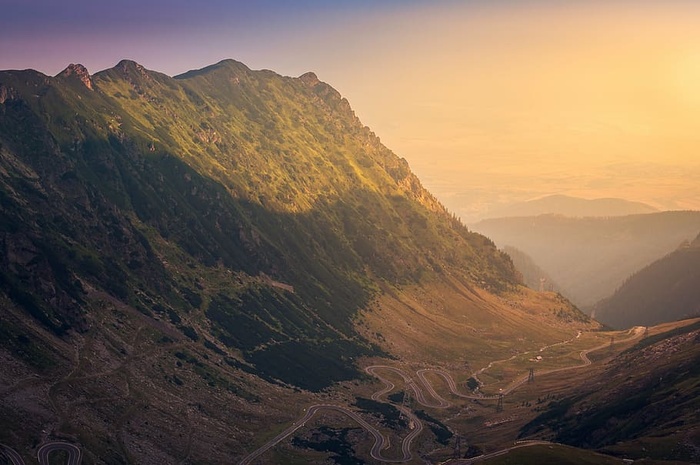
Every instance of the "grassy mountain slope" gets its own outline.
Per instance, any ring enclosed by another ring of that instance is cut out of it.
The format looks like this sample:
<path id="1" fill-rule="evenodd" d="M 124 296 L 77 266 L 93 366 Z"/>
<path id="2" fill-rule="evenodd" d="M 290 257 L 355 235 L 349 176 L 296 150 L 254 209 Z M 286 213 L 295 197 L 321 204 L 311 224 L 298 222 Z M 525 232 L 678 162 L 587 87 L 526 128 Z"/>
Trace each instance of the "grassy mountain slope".
<path id="1" fill-rule="evenodd" d="M 375 291 L 372 279 L 409 283 L 451 267 L 464 276 L 484 276 L 493 288 L 503 288 L 516 282 L 510 262 L 484 237 L 468 232 L 422 188 L 405 163 L 390 152 L 356 119 L 345 100 L 310 74 L 294 80 L 266 72 L 253 72 L 232 60 L 173 79 L 127 61 L 92 77 L 90 88 L 72 74 L 49 78 L 32 72 L 4 73 L 3 84 L 10 96 L 2 107 L 3 209 L 7 255 L 2 278 L 6 293 L 57 334 L 84 325 L 83 280 L 150 314 L 204 309 L 207 319 L 202 321 L 226 345 L 243 351 L 248 362 L 262 365 L 292 344 L 296 353 L 324 348 L 325 341 L 347 338 L 351 353 L 375 351 L 354 338 L 349 321 Z M 199 269 L 236 271 L 231 285 L 214 292 L 196 281 Z M 48 294 L 34 278 L 43 272 L 58 284 Z M 293 286 L 294 292 L 273 291 L 264 277 Z M 66 302 L 61 307 L 45 304 L 53 296 Z M 267 312 L 250 317 L 251 309 L 265 307 Z M 288 382 L 281 373 L 270 374 Z"/>
<path id="2" fill-rule="evenodd" d="M 637 325 L 651 325 L 696 316 L 700 313 L 700 235 L 693 242 L 685 244 L 677 250 L 651 264 L 628 278 L 612 296 L 598 303 L 594 308 L 595 315 L 601 321 L 611 326 L 622 328 Z"/>
<path id="3" fill-rule="evenodd" d="M 230 463 L 278 432 L 278 428 L 298 417 L 304 406 L 355 386 L 362 377 L 357 361 L 372 357 L 450 360 L 454 353 L 479 348 L 473 357 L 482 360 L 567 338 L 578 329 L 598 327 L 561 299 L 524 290 L 509 258 L 484 236 L 469 231 L 423 188 L 406 163 L 391 152 L 354 115 L 347 101 L 311 73 L 293 79 L 228 61 L 172 78 L 127 61 L 92 76 L 75 64 L 54 78 L 31 70 L 0 72 L 0 307 L 1 415 L 0 442 L 16 446 L 27 459 L 40 439 L 66 437 L 82 444 L 87 463 Z"/>
<path id="4" fill-rule="evenodd" d="M 485 220 L 472 226 L 474 230 L 482 233 L 493 239 L 500 247 L 512 246 L 529 255 L 560 287 L 562 293 L 580 307 L 587 309 L 602 299 L 608 297 L 633 273 L 674 250 L 684 241 L 692 240 L 700 228 L 700 212 L 680 211 L 606 218 L 572 218 L 550 215 Z"/>
<path id="5" fill-rule="evenodd" d="M 593 377 L 574 394 L 551 403 L 548 410 L 523 428 L 523 436 L 544 436 L 569 445 L 603 450 L 608 453 L 637 459 L 647 457 L 657 460 L 675 460 L 696 463 L 700 458 L 697 445 L 700 440 L 700 424 L 697 414 L 700 404 L 697 394 L 700 384 L 700 322 L 659 331 L 641 341 L 610 362 L 606 368 Z"/>

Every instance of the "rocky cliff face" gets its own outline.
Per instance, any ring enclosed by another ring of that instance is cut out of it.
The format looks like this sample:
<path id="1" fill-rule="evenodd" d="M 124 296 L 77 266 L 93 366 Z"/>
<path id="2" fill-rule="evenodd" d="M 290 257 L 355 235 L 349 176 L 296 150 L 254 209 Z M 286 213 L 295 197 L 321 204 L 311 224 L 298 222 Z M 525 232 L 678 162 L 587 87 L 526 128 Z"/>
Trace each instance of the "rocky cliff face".
<path id="1" fill-rule="evenodd" d="M 70 64 L 67 68 L 60 73 L 57 77 L 64 78 L 70 78 L 74 77 L 84 84 L 88 89 L 92 90 L 93 88 L 91 77 L 87 69 L 83 65 L 77 64 Z"/>

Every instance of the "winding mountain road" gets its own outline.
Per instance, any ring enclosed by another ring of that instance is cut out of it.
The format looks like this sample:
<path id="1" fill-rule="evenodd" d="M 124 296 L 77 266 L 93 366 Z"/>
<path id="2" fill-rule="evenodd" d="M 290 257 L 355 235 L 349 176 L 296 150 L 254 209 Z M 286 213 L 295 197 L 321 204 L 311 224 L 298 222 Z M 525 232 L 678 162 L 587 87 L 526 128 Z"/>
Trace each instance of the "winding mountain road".
<path id="1" fill-rule="evenodd" d="M 67 465 L 80 465 L 82 461 L 82 451 L 77 445 L 70 443 L 59 441 L 53 441 L 42 444 L 37 451 L 37 459 L 41 465 L 50 465 L 49 456 L 51 452 L 62 451 L 66 451 L 68 455 Z M 0 452 L 8 458 L 12 465 L 25 465 L 25 463 L 19 454 L 13 449 L 3 444 L 0 444 Z"/>
<path id="2" fill-rule="evenodd" d="M 240 461 L 238 465 L 246 465 L 250 464 L 261 455 L 288 437 L 303 426 L 315 415 L 320 411 L 325 410 L 333 411 L 344 414 L 356 422 L 373 436 L 374 442 L 369 455 L 376 460 L 387 463 L 398 463 L 412 460 L 411 444 L 414 438 L 418 436 L 422 430 L 422 426 L 416 417 L 407 409 L 401 408 L 402 412 L 410 417 L 415 423 L 414 429 L 406 436 L 402 442 L 402 453 L 403 457 L 398 459 L 392 459 L 382 456 L 382 451 L 389 446 L 389 441 L 374 427 L 368 423 L 359 415 L 355 412 L 345 407 L 331 404 L 316 404 L 308 408 L 306 414 L 292 425 L 273 438 L 264 445 Z"/>
<path id="3" fill-rule="evenodd" d="M 382 451 L 389 446 L 389 441 L 374 427 L 368 423 L 354 411 L 342 406 L 330 404 L 316 404 L 308 408 L 305 415 L 279 434 L 240 461 L 238 465 L 249 465 L 257 458 L 304 426 L 315 414 L 322 410 L 330 410 L 344 414 L 355 421 L 374 437 L 374 444 L 370 452 L 370 456 L 378 461 L 386 463 L 400 463 L 409 461 L 413 459 L 411 448 L 412 442 L 423 431 L 423 424 L 408 407 L 396 406 L 409 420 L 409 424 L 413 426 L 409 434 L 404 437 L 401 443 L 401 458 L 387 458 L 382 455 Z M 378 401 L 382 396 L 390 392 L 397 386 L 377 372 L 382 370 L 392 372 L 400 376 L 408 388 L 412 390 L 417 401 L 421 405 L 432 408 L 446 408 L 453 405 L 440 396 L 425 377 L 425 373 L 433 371 L 445 379 L 452 393 L 462 398 L 481 399 L 493 399 L 497 397 L 490 397 L 467 395 L 458 392 L 456 383 L 449 373 L 439 369 L 424 369 L 417 372 L 417 376 L 423 386 L 428 393 L 436 402 L 427 399 L 420 385 L 409 375 L 401 369 L 387 365 L 375 365 L 365 368 L 366 372 L 376 377 L 385 384 L 383 388 L 371 395 L 372 400 Z"/>
<path id="4" fill-rule="evenodd" d="M 413 427 L 410 433 L 403 438 L 401 446 L 402 457 L 393 459 L 382 456 L 382 451 L 389 447 L 389 440 L 373 426 L 366 422 L 360 415 L 344 406 L 329 404 L 317 404 L 309 407 L 304 416 L 272 439 L 240 461 L 238 465 L 249 465 L 257 458 L 304 426 L 306 422 L 320 411 L 329 410 L 344 414 L 356 422 L 373 436 L 374 442 L 370 452 L 371 457 L 379 462 L 390 463 L 400 463 L 412 460 L 411 446 L 413 441 L 423 430 L 422 422 L 415 416 L 411 410 L 403 406 L 396 406 L 409 420 Z M 373 365 L 365 368 L 366 372 L 384 383 L 384 387 L 372 394 L 371 399 L 377 401 L 397 387 L 393 382 L 378 373 L 384 371 L 392 372 L 401 377 L 407 389 L 411 389 L 416 400 L 422 406 L 432 408 L 447 408 L 453 405 L 437 393 L 430 381 L 425 377 L 426 373 L 434 373 L 443 378 L 452 394 L 463 399 L 493 400 L 509 394 L 527 381 L 528 375 L 519 377 L 497 396 L 486 396 L 461 393 L 450 373 L 438 368 L 419 369 L 416 373 L 419 383 L 402 369 L 387 365 Z M 586 367 L 592 363 L 588 357 L 588 353 L 608 347 L 607 343 L 580 352 L 581 365 L 560 368 L 539 372 L 541 375 Z M 545 442 L 534 441 L 519 443 L 511 447 L 461 463 L 472 463 L 505 454 L 511 450 L 538 444 L 545 444 Z M 628 342 L 644 334 L 644 327 L 635 327 L 630 330 L 631 337 L 618 342 Z M 540 352 L 554 346 L 572 342 L 581 336 L 581 332 L 575 337 L 569 340 L 543 347 Z M 513 359 L 513 358 L 491 363 L 474 374 L 481 373 L 497 363 Z M 432 399 L 427 399 L 424 390 Z"/>
<path id="5" fill-rule="evenodd" d="M 386 458 L 381 453 L 390 446 L 389 440 L 377 429 L 362 418 L 358 413 L 343 406 L 331 404 L 317 404 L 309 407 L 304 416 L 259 448 L 241 460 L 238 465 L 249 465 L 260 456 L 301 428 L 320 411 L 326 410 L 343 414 L 356 422 L 374 438 L 374 443 L 370 451 L 370 456 L 377 461 L 387 463 L 396 463 L 407 462 L 413 459 L 411 448 L 413 441 L 423 432 L 423 424 L 408 407 L 396 406 L 409 420 L 411 431 L 401 440 L 401 458 Z M 440 396 L 425 375 L 432 372 L 444 379 L 452 395 L 465 399 L 496 399 L 503 395 L 507 395 L 527 381 L 527 376 L 518 377 L 498 396 L 478 396 L 459 392 L 457 384 L 448 372 L 438 368 L 429 368 L 418 370 L 416 374 L 418 382 L 400 368 L 387 365 L 375 365 L 364 368 L 366 372 L 384 382 L 384 387 L 370 396 L 376 401 L 396 388 L 394 383 L 381 375 L 380 371 L 393 372 L 401 377 L 407 389 L 411 389 L 417 402 L 423 406 L 431 408 L 448 408 L 453 404 Z M 37 459 L 41 465 L 49 465 L 49 456 L 52 452 L 65 451 L 68 455 L 67 465 L 80 465 L 82 461 L 82 451 L 77 445 L 60 441 L 51 441 L 40 446 L 37 452 Z M 606 348 L 610 345 L 606 343 L 580 352 L 581 365 L 553 369 L 539 372 L 540 375 L 548 374 L 586 367 L 592 363 L 588 356 L 592 352 Z M 511 447 L 489 454 L 456 463 L 469 464 L 504 454 L 514 449 L 539 444 L 550 444 L 545 442 L 534 441 L 518 443 Z M 10 447 L 0 443 L 0 454 L 7 458 L 12 465 L 26 465 L 20 455 Z M 644 327 L 636 327 L 629 330 L 630 337 L 617 342 L 629 342 L 644 335 Z M 570 340 L 544 347 L 540 351 L 554 346 L 568 343 L 580 337 L 580 332 L 576 337 Z M 499 362 L 493 362 L 473 375 L 481 373 Z M 426 399 L 425 391 L 433 400 Z"/>
<path id="6" fill-rule="evenodd" d="M 581 351 L 579 355 L 583 363 L 579 365 L 565 367 L 539 371 L 536 372 L 539 376 L 566 371 L 584 368 L 592 363 L 588 356 L 592 352 L 609 347 L 609 343 L 605 343 L 595 347 Z M 629 342 L 644 336 L 645 327 L 636 326 L 627 331 L 630 337 L 617 342 L 621 343 Z M 509 394 L 517 388 L 526 383 L 528 379 L 528 374 L 517 378 L 506 388 L 502 391 L 503 395 Z"/>
<path id="7" fill-rule="evenodd" d="M 12 465 L 25 465 L 24 461 L 18 453 L 13 449 L 3 444 L 0 444 L 0 454 L 4 455 L 8 459 Z"/>
<path id="8" fill-rule="evenodd" d="M 67 465 L 80 465 L 82 461 L 82 452 L 80 448 L 74 444 L 63 442 L 50 442 L 42 445 L 38 450 L 37 455 L 40 465 L 49 465 L 49 453 L 57 451 L 65 451 L 68 455 Z"/>

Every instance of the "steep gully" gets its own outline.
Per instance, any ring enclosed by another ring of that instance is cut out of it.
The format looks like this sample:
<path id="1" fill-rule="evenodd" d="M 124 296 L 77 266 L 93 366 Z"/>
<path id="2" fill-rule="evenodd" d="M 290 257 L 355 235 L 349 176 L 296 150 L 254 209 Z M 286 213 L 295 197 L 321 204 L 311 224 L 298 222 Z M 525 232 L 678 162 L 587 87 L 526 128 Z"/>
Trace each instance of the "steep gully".
<path id="1" fill-rule="evenodd" d="M 381 453 L 390 446 L 390 442 L 383 434 L 353 411 L 344 406 L 331 404 L 315 404 L 306 409 L 305 415 L 279 434 L 240 461 L 238 465 L 248 465 L 272 448 L 301 428 L 320 411 L 325 410 L 341 413 L 352 419 L 373 436 L 374 442 L 369 454 L 375 460 L 386 463 L 396 463 L 407 462 L 413 459 L 411 448 L 412 441 L 424 430 L 421 421 L 405 406 L 396 406 L 409 420 L 411 431 L 401 442 L 401 458 L 386 458 Z M 403 379 L 407 389 L 411 389 L 414 397 L 421 406 L 432 408 L 449 408 L 452 404 L 437 393 L 431 383 L 426 377 L 426 373 L 434 373 L 444 379 L 452 395 L 465 399 L 492 400 L 509 394 L 527 381 L 528 375 L 518 377 L 497 395 L 489 396 L 459 393 L 456 382 L 448 372 L 435 368 L 420 369 L 416 372 L 417 382 L 402 369 L 386 365 L 374 365 L 364 368 L 367 373 L 379 379 L 385 386 L 370 397 L 376 401 L 393 390 L 397 386 L 377 372 L 394 372 Z M 607 343 L 581 351 L 579 355 L 583 363 L 579 365 L 548 370 L 538 371 L 539 376 L 548 374 L 586 367 L 592 363 L 588 357 L 589 353 L 608 347 Z M 539 441 L 528 442 L 524 441 L 512 447 L 487 455 L 472 459 L 474 461 L 504 454 L 513 449 L 543 443 Z M 644 334 L 644 327 L 636 327 L 629 330 L 630 337 L 620 342 L 627 342 L 640 337 Z M 505 362 L 513 358 L 491 362 L 488 366 L 474 373 L 473 378 L 498 363 Z M 551 347 L 572 342 L 582 336 L 580 331 L 575 338 L 541 348 L 541 352 Z M 425 397 L 424 390 L 428 393 L 432 400 Z"/>

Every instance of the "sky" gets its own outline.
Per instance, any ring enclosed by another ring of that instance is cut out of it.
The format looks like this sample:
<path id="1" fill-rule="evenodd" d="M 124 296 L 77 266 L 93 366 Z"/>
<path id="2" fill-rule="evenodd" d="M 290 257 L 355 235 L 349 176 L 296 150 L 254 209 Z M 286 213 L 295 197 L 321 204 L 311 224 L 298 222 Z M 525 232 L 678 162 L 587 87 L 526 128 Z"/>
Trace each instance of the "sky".
<path id="1" fill-rule="evenodd" d="M 0 0 L 0 69 L 35 69 L 54 76 L 70 63 L 82 63 L 92 72 L 112 67 L 123 58 L 136 60 L 147 68 L 174 75 L 231 57 L 255 69 L 271 69 L 283 75 L 297 76 L 311 70 L 346 96 L 359 117 L 398 155 L 406 159 L 426 187 L 467 222 L 477 220 L 507 204 L 553 194 L 567 194 L 586 198 L 615 197 L 644 202 L 661 209 L 700 209 L 700 2 L 689 0 L 496 0 L 343 0 L 331 2 L 318 0 L 200 1 Z"/>

